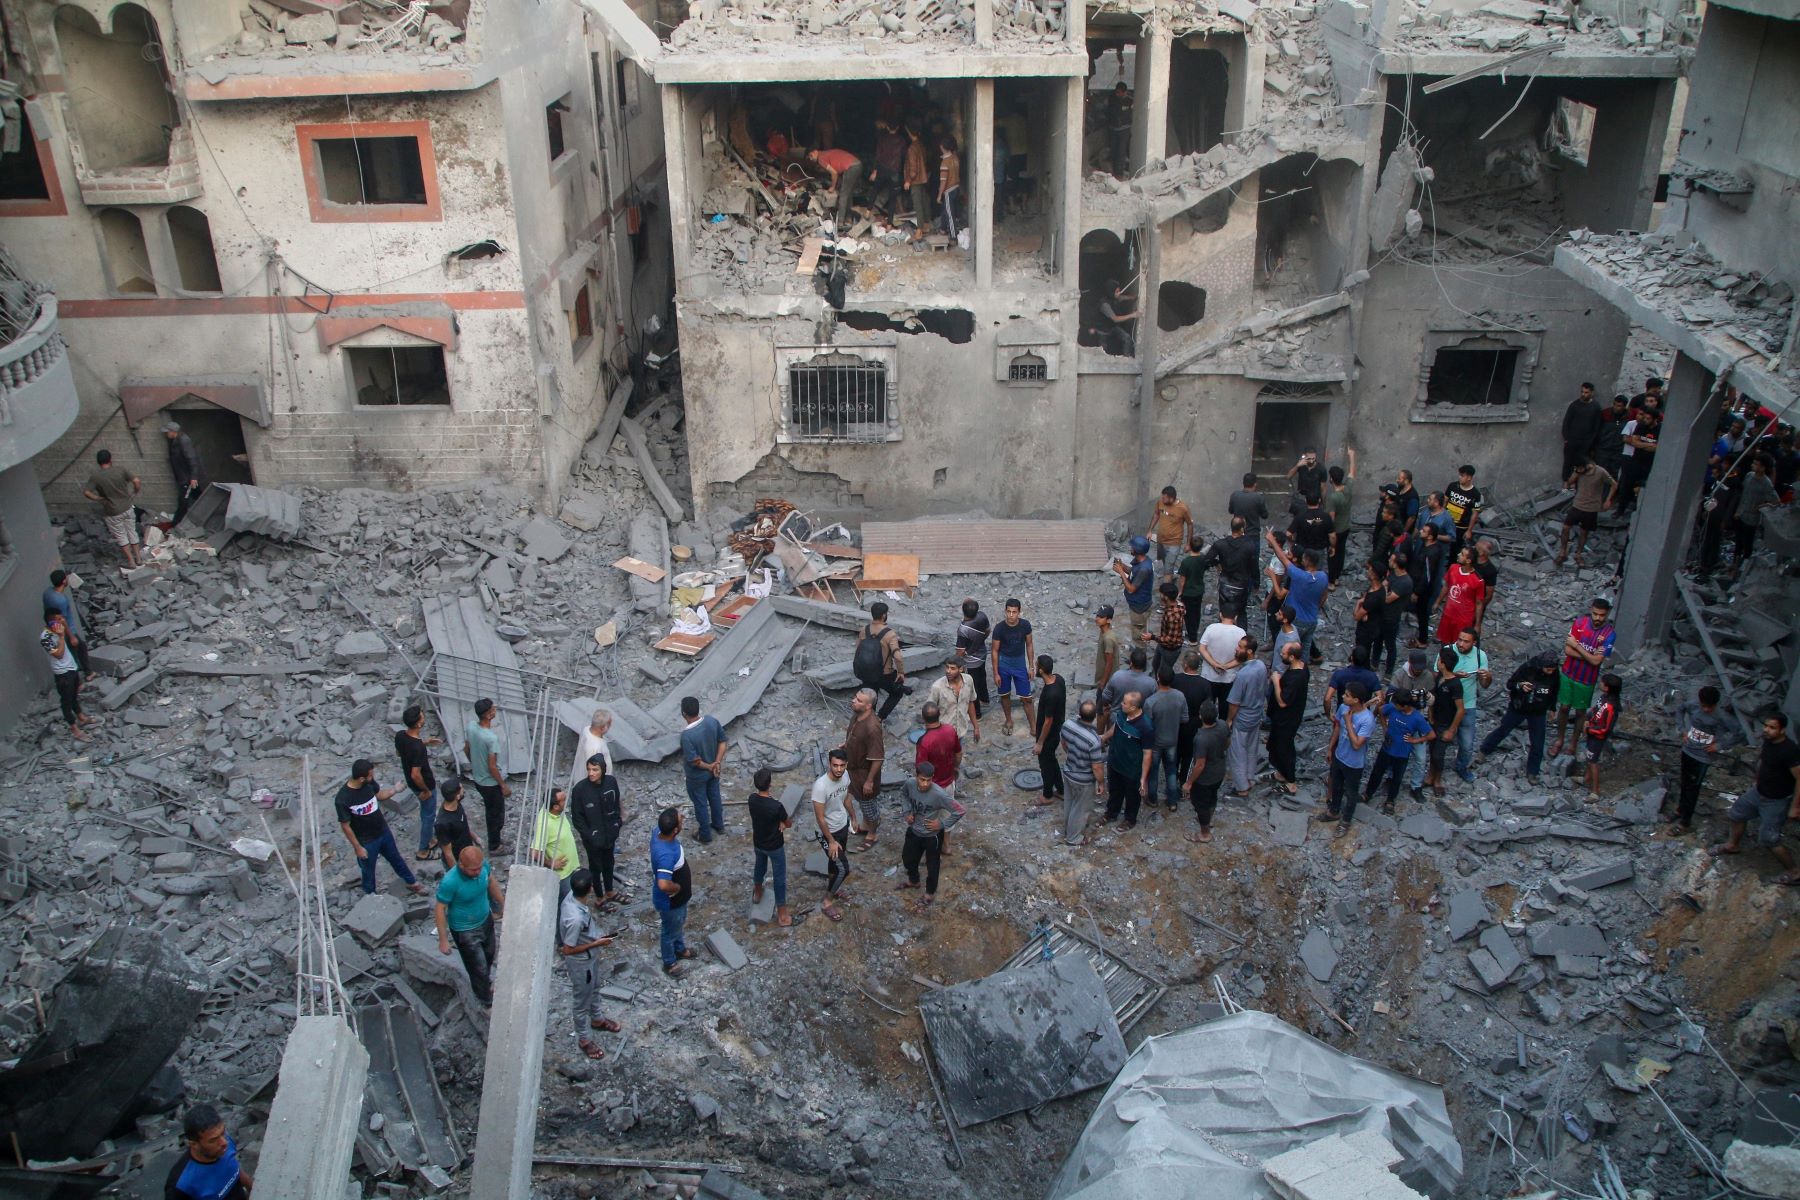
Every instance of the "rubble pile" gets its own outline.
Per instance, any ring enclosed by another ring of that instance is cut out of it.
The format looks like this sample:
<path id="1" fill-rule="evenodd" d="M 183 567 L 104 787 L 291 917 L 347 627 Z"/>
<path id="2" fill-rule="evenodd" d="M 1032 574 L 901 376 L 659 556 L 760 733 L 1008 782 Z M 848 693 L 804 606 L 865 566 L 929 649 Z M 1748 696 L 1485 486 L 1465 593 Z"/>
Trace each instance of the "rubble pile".
<path id="1" fill-rule="evenodd" d="M 1733 271 L 1720 263 L 1686 231 L 1606 235 L 1580 228 L 1568 234 L 1569 251 L 1617 279 L 1644 303 L 1658 309 L 1679 325 L 1725 335 L 1768 357 L 1781 355 L 1793 317 L 1794 294 L 1791 284 L 1753 271 Z M 1784 362 L 1780 368 L 1783 379 L 1800 379 L 1800 370 Z"/>
<path id="2" fill-rule="evenodd" d="M 419 0 L 409 4 L 375 0 L 352 0 L 341 5 L 292 0 L 279 5 L 265 0 L 247 0 L 240 12 L 243 29 L 234 43 L 214 50 L 204 61 L 233 56 L 288 57 L 334 53 L 362 55 L 404 53 L 431 55 L 445 63 L 466 60 L 465 30 L 469 9 L 467 0 L 428 7 Z"/>
<path id="3" fill-rule="evenodd" d="M 1034 762 L 1028 737 L 1004 734 L 991 707 L 965 751 L 961 822 L 936 906 L 926 913 L 896 896 L 898 836 L 884 827 L 876 850 L 855 856 L 851 912 L 842 925 L 820 919 L 804 818 L 788 833 L 791 930 L 751 906 L 742 800 L 755 766 L 771 766 L 779 789 L 806 784 L 843 733 L 848 693 L 832 680 L 852 657 L 852 624 L 808 621 L 751 711 L 728 727 L 727 836 L 686 850 L 696 879 L 689 935 L 710 953 L 680 982 L 662 977 L 644 866 L 652 815 L 686 799 L 674 762 L 625 761 L 621 885 L 636 898 L 605 911 L 607 1011 L 626 1028 L 597 1038 L 608 1057 L 592 1063 L 575 1047 L 567 988 L 553 988 L 538 1143 L 540 1181 L 550 1195 L 618 1194 L 692 1195 L 708 1166 L 766 1194 L 818 1195 L 847 1186 L 959 1198 L 1042 1196 L 1093 1107 L 1088 1095 L 960 1130 L 953 1154 L 934 1103 L 915 1008 L 924 991 L 993 973 L 1046 922 L 1066 922 L 1169 987 L 1132 1039 L 1217 1016 L 1221 994 L 1376 1064 L 1443 1083 L 1466 1170 L 1458 1195 L 1498 1194 L 1615 1169 L 1651 1197 L 1694 1195 L 1695 1143 L 1722 1159 L 1733 1142 L 1770 1143 L 1720 1053 L 1759 1088 L 1793 1070 L 1800 955 L 1769 951 L 1770 932 L 1793 924 L 1793 896 L 1757 883 L 1755 858 L 1715 859 L 1656 824 L 1677 763 L 1671 712 L 1714 672 L 1680 626 L 1674 655 L 1648 650 L 1627 663 L 1621 734 L 1593 803 L 1566 753 L 1527 780 L 1522 733 L 1444 796 L 1362 809 L 1344 841 L 1315 834 L 1328 726 L 1314 714 L 1302 727 L 1299 795 L 1258 782 L 1249 797 L 1224 797 L 1209 846 L 1186 841 L 1186 810 L 1066 847 L 1014 777 Z M 65 558 L 92 582 L 81 597 L 106 679 L 87 694 L 105 720 L 91 744 L 71 746 L 49 706 L 28 717 L 0 758 L 0 806 L 14 816 L 0 848 L 0 1034 L 15 1053 L 33 1039 L 44 997 L 108 928 L 150 934 L 200 967 L 206 996 L 173 1061 L 188 1096 L 216 1098 L 252 1161 L 293 1006 L 294 911 L 283 869 L 298 839 L 300 752 L 308 751 L 326 804 L 350 756 L 369 756 L 383 785 L 397 783 L 391 736 L 405 705 L 437 700 L 421 599 L 461 595 L 489 617 L 526 670 L 553 677 L 584 710 L 609 697 L 649 712 L 707 664 L 651 648 L 668 631 L 668 602 L 616 567 L 634 519 L 665 520 L 640 472 L 679 474 L 679 406 L 657 395 L 639 407 L 645 452 L 590 445 L 557 521 L 493 484 L 415 493 L 299 492 L 302 530 L 285 543 L 248 533 L 125 580 L 95 519 L 65 523 Z M 484 1023 L 456 958 L 438 953 L 428 897 L 359 894 L 348 847 L 319 813 L 338 960 L 356 1003 L 396 1003 L 417 1014 L 454 1131 L 473 1146 Z M 1119 602 L 1116 576 L 1100 570 L 927 576 L 886 598 L 903 638 L 918 662 L 947 649 L 962 598 L 1017 599 L 1073 694 L 1091 685 L 1096 607 Z M 1584 568 L 1554 568 L 1540 542 L 1555 506 L 1531 501 L 1489 514 L 1503 575 L 1484 641 L 1501 681 L 1528 654 L 1558 646 L 1569 621 L 1607 588 L 1625 530 L 1604 525 Z M 738 570 L 772 525 L 804 517 L 773 496 L 751 513 L 674 523 L 664 542 L 689 547 L 693 573 Z M 92 1152 L 108 1170 L 150 1177 L 174 1126 L 167 1105 Z M 388 1196 L 452 1189 L 460 1171 L 369 1148 L 363 1168 Z M 1713 608 L 1796 612 L 1795 582 L 1760 568 Z M 1752 752 L 1734 750 L 1716 766 L 1701 804 L 1704 821 L 1747 781 Z M 1343 587 L 1319 627 L 1330 666 L 1342 661 L 1352 637 Z M 903 778 L 917 695 L 889 719 L 889 787 Z M 410 855 L 418 819 L 404 789 L 389 806 L 396 835 Z M 441 779 L 462 736 L 427 719 Z M 1480 728 L 1490 730 L 1503 700 L 1488 692 Z M 1758 699 L 1783 681 L 1764 669 Z"/>
<path id="4" fill-rule="evenodd" d="M 1409 0 L 1399 16 L 1397 32 L 1408 50 L 1451 49 L 1477 50 L 1489 53 L 1543 49 L 1547 54 L 1580 40 L 1582 53 L 1662 53 L 1691 43 L 1697 30 L 1684 21 L 1672 25 L 1653 9 L 1644 9 L 1640 26 L 1621 23 L 1572 3 L 1529 0 L 1489 0 L 1473 12 L 1460 15 L 1432 5 L 1426 0 Z"/>
<path id="5" fill-rule="evenodd" d="M 905 45 L 970 45 L 975 41 L 976 3 L 988 3 L 992 6 L 995 43 L 1003 48 L 1052 47 L 1065 43 L 1064 0 L 793 0 L 792 4 L 751 0 L 689 0 L 687 18 L 670 33 L 669 43 L 674 49 L 700 51 L 742 47 L 742 43 L 771 48 L 816 39 L 860 40 L 869 53 L 890 53 Z"/>

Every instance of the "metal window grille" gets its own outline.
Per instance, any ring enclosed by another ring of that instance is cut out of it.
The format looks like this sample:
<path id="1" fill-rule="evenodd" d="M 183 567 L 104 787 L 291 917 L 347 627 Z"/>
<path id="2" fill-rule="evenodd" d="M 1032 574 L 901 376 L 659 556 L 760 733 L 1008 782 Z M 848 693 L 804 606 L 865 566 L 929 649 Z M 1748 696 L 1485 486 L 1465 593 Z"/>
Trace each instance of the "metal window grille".
<path id="1" fill-rule="evenodd" d="M 1333 385 L 1326 383 L 1290 381 L 1274 381 L 1264 385 L 1259 392 L 1259 399 L 1290 399 L 1327 398 L 1333 394 Z"/>
<path id="2" fill-rule="evenodd" d="M 1033 353 L 1025 353 L 1012 358 L 1008 370 L 1008 381 L 1013 383 L 1026 382 L 1046 382 L 1048 378 L 1048 365 L 1045 359 Z"/>
<path id="3" fill-rule="evenodd" d="M 889 440 L 898 429 L 897 398 L 893 395 L 889 369 L 885 363 L 871 362 L 850 354 L 818 355 L 809 361 L 788 366 L 785 434 L 790 440 L 836 442 L 877 442 Z"/>

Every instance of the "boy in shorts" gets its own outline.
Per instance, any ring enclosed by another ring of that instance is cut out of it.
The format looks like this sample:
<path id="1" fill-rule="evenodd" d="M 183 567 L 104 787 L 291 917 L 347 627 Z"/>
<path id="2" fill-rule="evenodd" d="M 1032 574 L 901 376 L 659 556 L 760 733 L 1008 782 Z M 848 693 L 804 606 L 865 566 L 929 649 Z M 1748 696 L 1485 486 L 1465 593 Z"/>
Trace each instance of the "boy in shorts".
<path id="1" fill-rule="evenodd" d="M 1003 733 L 1010 736 L 1013 732 L 1012 699 L 1016 694 L 1023 703 L 1027 730 L 1035 731 L 1037 726 L 1031 679 L 1031 662 L 1036 658 L 1031 623 L 1021 618 L 1022 603 L 1014 597 L 1005 601 L 1003 620 L 992 628 L 990 643 L 991 664 L 1003 715 Z"/>
<path id="2" fill-rule="evenodd" d="M 1599 801 L 1599 764 L 1618 715 L 1620 695 L 1622 685 L 1619 676 L 1609 673 L 1602 676 L 1600 689 L 1586 715 L 1583 727 L 1585 742 L 1582 758 L 1585 765 L 1585 779 L 1589 802 Z"/>

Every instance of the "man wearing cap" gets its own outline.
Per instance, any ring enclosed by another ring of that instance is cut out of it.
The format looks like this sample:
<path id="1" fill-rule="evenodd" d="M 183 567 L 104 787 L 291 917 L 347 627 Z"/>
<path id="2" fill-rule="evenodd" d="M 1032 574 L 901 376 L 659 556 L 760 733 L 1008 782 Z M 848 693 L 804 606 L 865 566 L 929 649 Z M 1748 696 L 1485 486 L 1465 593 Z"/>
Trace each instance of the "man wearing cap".
<path id="1" fill-rule="evenodd" d="M 489 854 L 500 854 L 508 849 L 503 840 L 505 800 L 511 793 L 498 759 L 499 737 L 494 725 L 497 715 L 497 706 L 491 698 L 477 699 L 474 708 L 475 718 L 466 725 L 464 750 L 476 788 L 482 798 L 485 810 Z"/>
<path id="2" fill-rule="evenodd" d="M 380 788 L 373 777 L 374 767 L 370 760 L 361 757 L 353 762 L 349 778 L 336 794 L 334 806 L 341 829 L 352 847 L 360 869 L 362 889 L 365 894 L 374 894 L 377 857 L 385 858 L 413 894 L 422 893 L 427 889 L 416 878 L 401 853 L 380 809 L 380 802 L 391 798 L 399 788 Z"/>
<path id="3" fill-rule="evenodd" d="M 1579 618 L 1572 624 L 1563 646 L 1565 656 L 1561 668 L 1557 701 L 1557 733 L 1549 752 L 1551 759 L 1561 754 L 1565 740 L 1566 728 L 1572 713 L 1578 722 L 1592 705 L 1593 693 L 1604 663 L 1611 655 L 1617 635 L 1610 619 L 1611 601 L 1603 597 L 1596 597 L 1591 604 L 1589 614 Z"/>
<path id="4" fill-rule="evenodd" d="M 124 467 L 114 464 L 111 452 L 105 449 L 96 451 L 96 469 L 90 474 L 82 493 L 84 497 L 99 504 L 108 535 L 120 547 L 128 569 L 141 565 L 139 536 L 135 515 L 135 500 L 141 492 L 141 479 Z"/>
<path id="5" fill-rule="evenodd" d="M 178 526 L 193 503 L 207 486 L 207 479 L 198 453 L 190 437 L 184 433 L 177 422 L 169 420 L 162 427 L 168 443 L 168 454 L 171 472 L 179 499 L 170 525 Z"/>
<path id="6" fill-rule="evenodd" d="M 1150 544 L 1147 538 L 1138 535 L 1130 542 L 1131 564 L 1114 561 L 1112 568 L 1122 581 L 1131 634 L 1130 643 L 1135 646 L 1142 641 L 1148 629 L 1150 609 L 1155 589 L 1155 570 L 1149 559 Z"/>

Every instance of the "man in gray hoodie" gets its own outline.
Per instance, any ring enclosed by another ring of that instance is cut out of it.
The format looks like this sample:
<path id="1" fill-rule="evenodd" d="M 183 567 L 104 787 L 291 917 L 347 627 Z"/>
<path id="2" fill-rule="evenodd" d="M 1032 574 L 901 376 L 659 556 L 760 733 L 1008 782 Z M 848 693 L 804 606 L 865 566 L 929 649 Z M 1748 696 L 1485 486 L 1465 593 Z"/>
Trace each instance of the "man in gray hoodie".
<path id="1" fill-rule="evenodd" d="M 1677 726 L 1681 741 L 1678 805 L 1674 814 L 1666 818 L 1673 832 L 1690 833 L 1701 787 L 1716 756 L 1742 740 L 1736 721 L 1720 708 L 1721 694 L 1718 688 L 1708 685 L 1700 688 L 1695 699 L 1682 702 L 1677 712 Z"/>
<path id="2" fill-rule="evenodd" d="M 927 907 L 934 902 L 939 880 L 943 834 L 961 818 L 963 812 L 950 795 L 934 783 L 935 769 L 931 762 L 919 761 L 913 776 L 902 787 L 902 816 L 906 831 L 901 860 L 907 874 L 907 881 L 899 885 L 897 891 L 919 888 L 919 865 L 922 857 L 926 865 L 925 894 L 920 902 Z"/>

